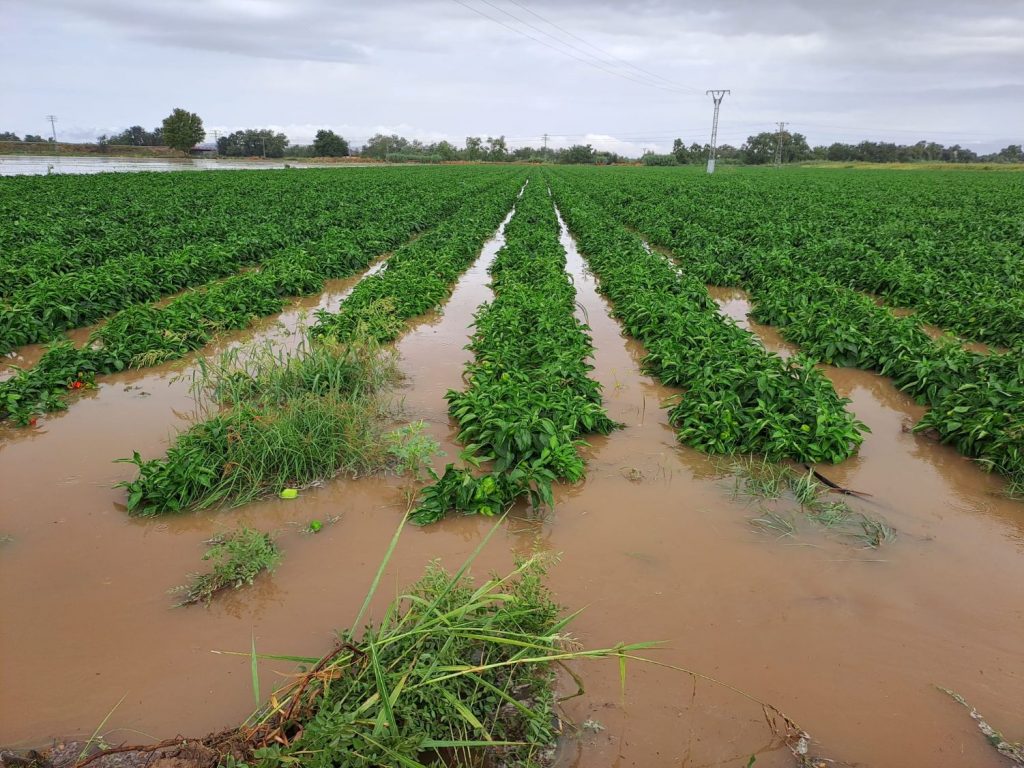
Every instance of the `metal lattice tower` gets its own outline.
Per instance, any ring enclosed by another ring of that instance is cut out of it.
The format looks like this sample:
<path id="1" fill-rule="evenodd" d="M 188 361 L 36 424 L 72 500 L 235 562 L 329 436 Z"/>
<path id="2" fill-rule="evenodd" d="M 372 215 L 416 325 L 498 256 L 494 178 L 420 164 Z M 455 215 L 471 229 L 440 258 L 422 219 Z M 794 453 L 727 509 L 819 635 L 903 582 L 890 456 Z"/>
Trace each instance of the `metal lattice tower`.
<path id="1" fill-rule="evenodd" d="M 786 123 L 781 121 L 777 123 L 778 127 L 777 141 L 774 159 L 774 166 L 777 168 L 781 167 L 783 156 L 783 145 Z"/>
<path id="2" fill-rule="evenodd" d="M 714 173 L 716 160 L 717 135 L 720 105 L 725 95 L 730 94 L 731 90 L 716 89 L 706 91 L 706 95 L 711 95 L 714 103 L 714 110 L 710 149 L 707 166 L 707 173 Z"/>

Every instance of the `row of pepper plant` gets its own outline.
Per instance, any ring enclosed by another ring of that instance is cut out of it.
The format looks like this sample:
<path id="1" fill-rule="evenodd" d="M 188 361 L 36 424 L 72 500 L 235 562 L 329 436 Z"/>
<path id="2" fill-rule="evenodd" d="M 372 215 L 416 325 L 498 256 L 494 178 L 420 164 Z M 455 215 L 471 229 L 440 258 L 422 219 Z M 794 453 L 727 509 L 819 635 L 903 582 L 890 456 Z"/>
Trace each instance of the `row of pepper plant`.
<path id="1" fill-rule="evenodd" d="M 670 238 L 681 253 L 745 253 L 751 249 L 785 252 L 792 260 L 851 289 L 875 295 L 894 307 L 913 308 L 922 319 L 965 338 L 1010 348 L 1024 346 L 1024 275 L 1019 258 L 1024 239 L 1017 210 L 1024 191 L 1024 179 L 1017 174 L 928 171 L 901 174 L 887 171 L 822 172 L 797 169 L 781 174 L 753 170 L 712 179 L 672 169 L 616 169 L 587 183 L 597 185 L 610 206 L 638 204 L 631 213 L 638 228 Z M 666 218 L 662 201 L 671 200 L 672 217 Z"/>
<path id="2" fill-rule="evenodd" d="M 342 303 L 338 315 L 349 316 L 348 302 L 357 308 L 358 322 L 336 333 L 310 332 L 301 353 L 290 359 L 240 367 L 221 376 L 216 391 L 220 408 L 209 418 L 195 424 L 176 436 L 164 457 L 146 460 L 136 453 L 129 460 L 139 468 L 137 478 L 122 484 L 127 493 L 129 513 L 147 516 L 221 504 L 238 504 L 290 487 L 303 487 L 347 470 L 362 472 L 374 470 L 373 453 L 385 441 L 366 436 L 372 428 L 355 415 L 367 411 L 379 415 L 380 407 L 364 408 L 380 390 L 380 342 L 396 337 L 399 323 L 444 302 L 461 271 L 467 268 L 509 210 L 522 183 L 521 172 L 501 173 L 498 183 L 477 191 L 437 228 L 399 248 L 382 272 L 364 279 Z M 436 280 L 447 280 L 443 288 L 410 300 L 399 299 L 399 294 L 415 293 L 425 286 L 437 286 Z M 375 290 L 367 302 L 365 284 L 386 285 L 391 292 Z M 320 319 L 321 329 L 331 316 L 324 314 Z M 422 266 L 418 271 L 407 267 L 415 262 Z M 403 279 L 387 278 L 388 273 L 402 275 Z M 421 279 L 408 279 L 415 270 Z"/>
<path id="3" fill-rule="evenodd" d="M 773 248 L 770 243 L 757 246 L 702 239 L 697 247 L 691 225 L 683 218 L 689 205 L 678 203 L 679 195 L 653 185 L 646 193 L 633 188 L 627 201 L 620 193 L 604 194 L 609 187 L 588 190 L 611 213 L 655 242 L 672 250 L 681 266 L 709 284 L 741 287 L 750 293 L 754 306 L 753 318 L 778 327 L 785 339 L 799 346 L 803 353 L 821 362 L 877 371 L 930 409 L 915 428 L 919 431 L 933 430 L 939 438 L 988 469 L 1004 475 L 1018 488 L 1024 481 L 1024 354 L 1018 351 L 983 354 L 967 350 L 956 339 L 932 339 L 916 317 L 899 317 L 864 294 L 812 268 L 805 259 L 795 258 L 790 250 Z M 742 220 L 742 210 L 733 212 Z"/>
<path id="4" fill-rule="evenodd" d="M 559 226 L 549 192 L 535 175 L 527 186 L 505 231 L 505 242 L 490 267 L 494 299 L 479 309 L 470 346 L 474 359 L 465 367 L 466 390 L 447 392 L 450 416 L 459 425 L 465 468 L 450 464 L 423 490 L 411 519 L 420 524 L 434 523 L 450 512 L 492 515 L 507 509 L 517 498 L 527 495 L 534 506 L 553 506 L 553 484 L 557 479 L 575 483 L 584 477 L 585 464 L 580 452 L 585 434 L 608 434 L 618 426 L 603 409 L 599 384 L 589 377 L 593 350 L 587 327 L 575 317 L 575 291 L 565 270 L 566 254 L 559 241 Z"/>
<path id="5" fill-rule="evenodd" d="M 356 333 L 370 333 L 378 342 L 394 341 L 404 328 L 407 320 L 436 308 L 449 298 L 456 280 L 478 257 L 483 239 L 494 231 L 503 216 L 512 209 L 517 190 L 523 190 L 523 177 L 516 176 L 503 180 L 500 193 L 492 196 L 481 195 L 475 205 L 467 205 L 460 211 L 456 220 L 424 235 L 392 255 L 384 270 L 361 281 L 336 311 L 317 311 L 317 321 L 310 329 L 314 336 L 346 340 Z"/>
<path id="6" fill-rule="evenodd" d="M 644 368 L 663 383 L 683 391 L 669 402 L 669 418 L 681 442 L 708 453 L 759 453 L 772 460 L 788 458 L 808 462 L 840 462 L 855 453 L 866 428 L 844 408 L 849 401 L 837 395 L 830 381 L 806 359 L 798 356 L 785 360 L 765 350 L 752 335 L 719 313 L 702 280 L 672 266 L 664 257 L 647 249 L 642 241 L 562 176 L 554 176 L 552 188 L 558 205 L 590 268 L 598 279 L 599 289 L 611 302 L 613 315 L 622 322 L 626 331 L 645 345 Z"/>
<path id="7" fill-rule="evenodd" d="M 326 279 L 345 277 L 366 268 L 373 259 L 451 214 L 463 201 L 498 184 L 509 185 L 512 174 L 505 170 L 471 176 L 463 183 L 426 187 L 404 199 L 377 198 L 368 213 L 361 214 L 358 226 L 327 229 L 320 239 L 302 248 L 287 246 L 256 269 L 186 292 L 166 304 L 135 305 L 118 313 L 93 333 L 81 349 L 66 340 L 54 343 L 33 367 L 17 371 L 14 376 L 0 383 L 0 420 L 7 418 L 19 426 L 29 423 L 38 414 L 64 408 L 75 385 L 90 385 L 97 376 L 133 367 L 142 367 L 178 358 L 207 344 L 220 331 L 245 329 L 257 318 L 280 312 L 290 297 L 321 292 Z"/>
<path id="8" fill-rule="evenodd" d="M 151 204 L 172 207 L 181 218 L 171 223 L 164 218 L 141 215 L 125 240 L 96 231 L 88 242 L 89 252 L 106 243 L 108 253 L 99 263 L 68 268 L 63 260 L 86 245 L 45 239 L 46 232 L 5 256 L 7 265 L 0 263 L 0 283 L 9 287 L 0 304 L 0 353 L 25 344 L 51 340 L 65 330 L 91 324 L 120 310 L 237 273 L 241 269 L 271 259 L 283 250 L 350 238 L 352 233 L 370 225 L 382 209 L 416 200 L 427 207 L 433 186 L 422 177 L 347 176 L 338 172 L 331 184 L 312 176 L 307 189 L 295 186 L 296 174 L 245 172 L 246 185 L 230 185 L 215 209 L 181 210 L 181 200 L 190 200 L 193 185 L 203 190 L 210 184 L 199 179 L 200 174 L 185 176 L 167 202 L 148 200 Z M 85 218 L 90 213 L 61 206 L 49 213 L 57 226 L 64 223 L 60 217 Z M 280 205 L 280 196 L 270 201 L 262 184 L 280 195 L 293 195 L 297 207 Z M 121 211 L 101 210 L 92 212 L 95 216 L 121 218 Z M 256 219 L 252 206 L 258 201 L 266 207 L 263 220 Z M 124 182 L 135 189 L 145 186 L 133 179 Z M 49 260 L 51 272 L 44 274 L 42 260 Z M 113 235 L 124 233 L 125 226 L 115 225 Z M 152 184 L 163 187 L 162 180 L 149 175 Z M 63 177 L 51 183 L 77 185 L 77 181 L 64 182 Z M 314 190 L 322 194 L 319 199 L 311 195 Z M 0 183 L 0 200 L 6 190 Z"/>

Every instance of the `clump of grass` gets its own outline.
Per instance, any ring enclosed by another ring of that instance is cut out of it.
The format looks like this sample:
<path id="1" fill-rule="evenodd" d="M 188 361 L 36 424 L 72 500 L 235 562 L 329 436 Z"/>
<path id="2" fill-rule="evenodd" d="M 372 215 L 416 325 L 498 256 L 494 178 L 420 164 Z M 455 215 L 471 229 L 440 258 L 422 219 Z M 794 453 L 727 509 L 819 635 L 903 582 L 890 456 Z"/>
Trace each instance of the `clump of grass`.
<path id="1" fill-rule="evenodd" d="M 393 461 L 395 471 L 399 474 L 409 474 L 418 480 L 426 478 L 432 457 L 444 455 L 437 440 L 425 433 L 426 425 L 422 420 L 407 425 L 386 434 L 385 439 L 388 452 Z"/>
<path id="2" fill-rule="evenodd" d="M 789 486 L 793 494 L 802 507 L 812 508 L 818 503 L 819 494 L 824 486 L 816 480 L 812 470 L 808 470 L 806 474 L 797 475 L 791 472 L 788 473 Z"/>
<path id="3" fill-rule="evenodd" d="M 775 512 L 767 511 L 763 511 L 759 517 L 754 518 L 750 521 L 752 525 L 764 532 L 773 534 L 780 538 L 784 537 L 793 536 L 797 530 L 794 521 L 790 518 Z"/>
<path id="4" fill-rule="evenodd" d="M 737 460 L 731 464 L 730 471 L 735 478 L 734 492 L 743 495 L 768 499 L 778 499 L 786 489 L 791 474 L 788 468 L 780 464 L 761 458 L 745 457 Z"/>
<path id="5" fill-rule="evenodd" d="M 1024 502 L 1024 472 L 1019 472 L 1011 476 L 1004 492 L 1005 496 L 1013 500 Z"/>
<path id="6" fill-rule="evenodd" d="M 848 523 L 850 519 L 855 513 L 846 503 L 837 501 L 817 504 L 806 510 L 807 517 L 814 522 L 829 528 L 840 526 Z"/>
<path id="7" fill-rule="evenodd" d="M 861 530 L 852 534 L 857 539 L 863 543 L 866 548 L 878 549 L 882 544 L 892 542 L 896 537 L 896 531 L 882 520 L 869 517 L 860 513 L 858 523 Z"/>
<path id="8" fill-rule="evenodd" d="M 834 529 L 858 540 L 866 547 L 877 548 L 896 539 L 896 531 L 884 521 L 854 510 L 844 501 L 824 501 L 822 497 L 827 486 L 816 478 L 813 470 L 798 473 L 783 465 L 755 458 L 747 458 L 730 465 L 735 479 L 737 492 L 770 500 L 781 499 L 784 494 L 797 503 L 805 519 L 829 529 Z M 796 536 L 798 530 L 796 519 L 792 516 L 773 511 L 762 510 L 758 517 L 751 519 L 750 523 L 763 532 L 780 537 Z"/>
<path id="9" fill-rule="evenodd" d="M 381 436 L 386 406 L 383 392 L 399 378 L 393 351 L 382 350 L 372 339 L 355 339 L 342 344 L 327 340 L 303 346 L 291 354 L 271 343 L 228 353 L 214 363 L 202 365 L 193 386 L 201 408 L 212 415 L 179 434 L 163 459 L 143 460 L 137 452 L 127 461 L 138 466 L 138 478 L 117 484 L 127 490 L 129 513 L 149 515 L 227 503 L 240 504 L 278 492 L 283 488 L 301 488 L 343 472 L 355 474 L 382 469 L 390 458 Z"/>
<path id="10" fill-rule="evenodd" d="M 573 617 L 562 618 L 543 581 L 552 557 L 543 553 L 517 561 L 514 569 L 503 577 L 495 575 L 478 587 L 468 575 L 468 568 L 497 529 L 496 525 L 461 568 L 452 575 L 433 562 L 420 581 L 393 601 L 378 624 L 356 633 L 399 537 L 400 526 L 351 630 L 342 633 L 336 651 L 322 658 L 302 660 L 312 666 L 303 678 L 274 693 L 269 706 L 256 713 L 244 726 L 248 742 L 256 746 L 248 763 L 256 768 L 269 768 L 283 764 L 348 766 L 397 765 L 417 767 L 443 765 L 487 765 L 532 768 L 551 764 L 558 731 L 554 688 L 556 666 L 574 658 L 619 657 L 621 664 L 632 651 L 652 646 L 644 643 L 599 650 L 581 650 L 564 630 Z"/>
<path id="11" fill-rule="evenodd" d="M 227 589 L 235 589 L 252 584 L 256 576 L 263 571 L 273 571 L 281 557 L 278 547 L 268 534 L 244 526 L 235 531 L 220 534 L 206 541 L 210 546 L 202 559 L 213 564 L 212 572 L 193 575 L 191 583 L 171 589 L 171 593 L 182 593 L 183 597 L 177 605 L 182 606 L 202 602 L 209 603 L 217 592 Z"/>

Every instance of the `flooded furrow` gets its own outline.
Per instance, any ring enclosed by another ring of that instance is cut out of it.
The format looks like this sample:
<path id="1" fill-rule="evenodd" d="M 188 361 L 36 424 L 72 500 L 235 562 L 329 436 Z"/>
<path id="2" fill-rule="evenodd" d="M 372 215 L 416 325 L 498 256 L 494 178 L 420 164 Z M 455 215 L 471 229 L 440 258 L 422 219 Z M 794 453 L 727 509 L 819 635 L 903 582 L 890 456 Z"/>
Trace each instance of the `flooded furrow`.
<path id="1" fill-rule="evenodd" d="M 46 351 L 51 342 L 41 342 L 16 347 L 0 357 L 0 382 L 14 375 L 13 367 L 24 368 L 34 366 Z M 84 346 L 92 334 L 107 323 L 109 317 L 95 323 L 67 330 L 61 333 L 56 340 L 68 339 L 77 347 Z M 211 281 L 203 286 L 195 286 L 172 293 L 150 303 L 153 307 L 161 308 L 166 306 L 189 291 L 223 282 L 233 275 Z M 258 266 L 244 266 L 235 275 L 256 271 Z"/>
<path id="2" fill-rule="evenodd" d="M 38 417 L 38 426 L 30 431 L 34 434 L 46 433 L 54 424 L 69 418 L 92 401 L 103 401 L 92 405 L 108 413 L 118 410 L 127 402 L 150 397 L 149 403 L 166 402 L 170 406 L 162 410 L 157 406 L 146 408 L 147 418 L 158 424 L 170 424 L 168 417 L 179 419 L 192 412 L 189 384 L 198 360 L 215 358 L 228 350 L 256 342 L 270 342 L 289 352 L 303 339 L 303 329 L 314 320 L 313 315 L 318 310 L 334 312 L 359 281 L 385 268 L 390 252 L 377 258 L 366 270 L 348 278 L 324 281 L 324 292 L 291 300 L 287 309 L 276 315 L 256 319 L 247 329 L 219 333 L 211 343 L 181 358 L 159 365 L 98 377 L 95 389 L 85 391 L 71 400 L 68 411 L 55 411 Z M 26 434 L 26 429 L 0 424 L 0 451 L 5 443 Z M 77 329 L 71 333 L 82 337 L 75 340 L 85 343 L 90 329 Z"/>
<path id="3" fill-rule="evenodd" d="M 184 425 L 192 405 L 180 365 L 111 377 L 84 403 L 37 431 L 16 433 L 0 447 L 0 486 L 3 490 L 2 533 L 11 537 L 0 556 L 0 600 L 11 618 L 0 627 L 0 655 L 18 661 L 4 675 L 5 698 L 0 699 L 0 743 L 36 746 L 50 739 L 89 735 L 123 694 L 127 698 L 109 720 L 110 740 L 157 738 L 173 733 L 203 733 L 242 721 L 253 707 L 246 663 L 210 651 L 246 649 L 253 634 L 261 652 L 317 655 L 330 647 L 332 633 L 355 614 L 405 507 L 408 482 L 392 477 L 340 478 L 302 493 L 298 501 L 268 500 L 241 508 L 140 520 L 125 515 L 123 492 L 110 486 L 135 474 L 132 467 L 111 462 L 137 446 L 145 456 L 161 454 L 174 427 Z M 486 268 L 503 241 L 500 235 L 487 243 L 479 260 L 458 285 L 444 312 L 424 317 L 398 344 L 405 384 L 402 420 L 424 419 L 452 452 L 443 392 L 459 383 L 473 312 L 489 295 Z M 202 567 L 203 540 L 242 522 L 277 534 L 285 557 L 278 571 L 249 589 L 220 596 L 209 608 L 172 609 L 168 590 Z M 380 602 L 418 577 L 429 560 L 440 556 L 455 567 L 492 524 L 488 520 L 456 519 L 426 531 L 409 530 L 392 564 L 393 589 L 382 589 Z M 307 313 L 317 308 L 335 310 L 358 280 L 337 281 L 326 294 L 301 300 L 279 317 L 262 320 L 257 331 L 221 338 L 218 348 L 272 338 L 286 346 L 297 342 Z M 263 693 L 282 683 L 294 664 L 266 664 Z M 488 554 L 487 568 L 512 562 L 507 545 Z M 301 533 L 314 518 L 325 524 L 318 535 Z M 117 430 L 103 429 L 104 413 L 117 415 Z M 126 386 L 142 388 L 123 395 Z"/>
<path id="4" fill-rule="evenodd" d="M 570 267 L 595 343 L 595 377 L 602 383 L 610 414 L 628 426 L 606 438 L 592 439 L 587 479 L 557 509 L 550 544 L 568 553 L 551 577 L 562 603 L 589 606 L 573 630 L 589 646 L 636 640 L 667 640 L 656 659 L 713 675 L 781 708 L 812 733 L 821 754 L 867 765 L 907 764 L 907 737 L 913 734 L 913 764 L 999 766 L 1000 760 L 961 712 L 931 686 L 938 682 L 980 699 L 1007 728 L 1020 728 L 1019 690 L 1024 677 L 1024 657 L 1019 648 L 1022 589 L 1024 536 L 1012 503 L 991 495 L 991 479 L 944 447 L 904 433 L 901 424 L 916 405 L 865 377 L 842 378 L 852 371 L 829 371 L 841 393 L 853 397 L 853 410 L 874 428 L 860 457 L 825 471 L 845 485 L 874 493 L 877 511 L 901 532 L 895 543 L 875 552 L 812 530 L 796 539 L 775 540 L 753 533 L 748 523 L 758 504 L 733 497 L 720 473 L 721 462 L 676 445 L 655 402 L 670 393 L 636 371 L 643 350 L 623 337 L 570 239 L 565 237 Z M 588 696 L 569 703 L 574 719 L 599 721 L 607 730 L 586 735 L 572 765 L 744 764 L 751 753 L 758 753 L 758 765 L 789 765 L 792 758 L 767 735 L 757 707 L 704 681 L 697 684 L 683 675 L 637 664 L 630 667 L 625 698 L 620 695 L 617 669 L 585 667 Z M 1009 584 L 1013 597 L 992 587 Z"/>

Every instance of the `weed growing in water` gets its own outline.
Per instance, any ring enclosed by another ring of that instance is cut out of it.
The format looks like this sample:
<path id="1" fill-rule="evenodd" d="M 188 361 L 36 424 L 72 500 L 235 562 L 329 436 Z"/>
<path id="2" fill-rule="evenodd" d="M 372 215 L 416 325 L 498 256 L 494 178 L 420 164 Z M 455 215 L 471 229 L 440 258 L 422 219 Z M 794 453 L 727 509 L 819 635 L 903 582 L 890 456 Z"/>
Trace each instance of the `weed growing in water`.
<path id="1" fill-rule="evenodd" d="M 741 457 L 732 463 L 729 468 L 735 479 L 734 490 L 735 494 L 770 499 L 775 499 L 780 497 L 790 481 L 791 474 L 788 468 L 780 464 L 762 458 L 748 457 Z"/>
<path id="2" fill-rule="evenodd" d="M 1018 473 L 1011 477 L 1009 482 L 1004 492 L 1005 496 L 1013 500 L 1024 502 L 1024 473 Z"/>
<path id="3" fill-rule="evenodd" d="M 868 548 L 877 549 L 884 543 L 890 542 L 896 538 L 895 530 L 883 521 L 860 514 L 859 524 L 862 531 L 851 534 Z"/>
<path id="4" fill-rule="evenodd" d="M 852 509 L 844 502 L 829 502 L 816 505 L 807 510 L 807 517 L 817 523 L 829 528 L 841 525 L 846 524 L 854 513 Z"/>
<path id="5" fill-rule="evenodd" d="M 793 536 L 796 532 L 796 525 L 792 519 L 783 515 L 769 511 L 763 511 L 760 516 L 751 520 L 751 524 L 763 531 L 763 532 L 773 534 L 780 538 L 784 537 Z"/>
<path id="6" fill-rule="evenodd" d="M 437 440 L 425 433 L 426 425 L 421 419 L 384 435 L 388 451 L 395 464 L 395 471 L 399 474 L 410 474 L 417 480 L 426 478 L 432 457 L 444 455 Z"/>
<path id="7" fill-rule="evenodd" d="M 276 545 L 268 534 L 243 526 L 236 531 L 220 534 L 207 541 L 211 545 L 202 558 L 213 563 L 213 572 L 193 575 L 191 584 L 175 587 L 170 593 L 183 593 L 183 599 L 176 605 L 181 606 L 202 602 L 209 603 L 217 592 L 231 588 L 237 589 L 247 584 L 251 585 L 256 576 L 263 570 L 272 571 L 280 560 L 281 555 Z"/>
<path id="8" fill-rule="evenodd" d="M 357 339 L 341 344 L 329 340 L 300 346 L 292 355 L 271 343 L 228 352 L 213 363 L 202 364 L 192 385 L 200 410 L 213 415 L 179 434 L 163 459 L 144 461 L 137 452 L 127 461 L 139 467 L 138 479 L 117 484 L 127 489 L 129 513 L 149 515 L 227 503 L 240 504 L 290 488 L 301 488 L 343 472 L 359 473 L 380 469 L 389 457 L 380 436 L 382 416 L 386 411 L 383 393 L 398 377 L 394 351 L 381 350 L 373 340 Z"/>
<path id="9" fill-rule="evenodd" d="M 788 473 L 789 485 L 795 497 L 802 507 L 814 507 L 818 502 L 818 497 L 824 486 L 815 479 L 813 471 L 809 469 L 806 474 L 794 476 L 792 472 Z"/>
<path id="10" fill-rule="evenodd" d="M 885 522 L 854 510 L 844 501 L 823 501 L 822 496 L 827 486 L 816 479 L 813 470 L 798 474 L 787 466 L 751 457 L 734 462 L 730 467 L 735 479 L 735 493 L 772 500 L 779 499 L 788 491 L 794 501 L 798 503 L 805 518 L 828 529 L 835 529 L 860 541 L 865 547 L 877 548 L 896 539 L 896 531 Z M 796 518 L 772 511 L 762 510 L 758 517 L 751 519 L 750 523 L 761 531 L 781 537 L 797 534 Z"/>

